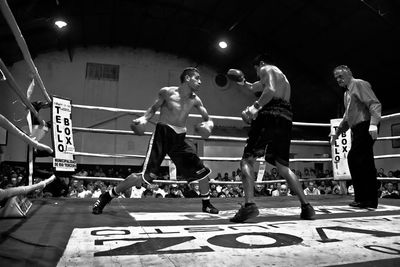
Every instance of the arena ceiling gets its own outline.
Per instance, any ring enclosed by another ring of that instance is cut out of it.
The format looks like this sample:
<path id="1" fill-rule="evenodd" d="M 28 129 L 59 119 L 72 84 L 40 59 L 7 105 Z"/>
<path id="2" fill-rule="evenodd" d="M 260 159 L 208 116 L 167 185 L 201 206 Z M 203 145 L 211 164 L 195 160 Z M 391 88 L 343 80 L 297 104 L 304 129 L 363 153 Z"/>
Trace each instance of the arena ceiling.
<path id="1" fill-rule="evenodd" d="M 292 101 L 294 108 L 296 121 L 327 122 L 332 118 L 342 114 L 342 91 L 336 84 L 332 77 L 332 68 L 342 63 L 351 67 L 355 77 L 366 79 L 371 83 L 376 94 L 383 104 L 384 113 L 400 112 L 399 99 L 393 96 L 398 91 L 397 76 L 400 72 L 399 16 L 400 2 L 393 0 L 327 0 L 323 1 L 309 0 L 249 0 L 245 1 L 219 0 L 20 0 L 8 0 L 9 5 L 26 40 L 33 58 L 41 53 L 55 50 L 66 51 L 72 61 L 76 47 L 96 45 L 109 47 L 126 46 L 134 48 L 146 48 L 190 58 L 199 64 L 208 64 L 221 73 L 232 67 L 244 70 L 249 81 L 256 78 L 249 61 L 259 52 L 269 52 L 275 59 L 276 63 L 287 75 L 292 85 Z M 8 66 L 22 59 L 22 55 L 4 18 L 0 15 L 0 57 Z M 54 19 L 59 16 L 65 17 L 69 25 L 64 31 L 58 31 L 53 25 Z M 224 37 L 231 45 L 224 51 L 217 48 L 217 40 Z"/>

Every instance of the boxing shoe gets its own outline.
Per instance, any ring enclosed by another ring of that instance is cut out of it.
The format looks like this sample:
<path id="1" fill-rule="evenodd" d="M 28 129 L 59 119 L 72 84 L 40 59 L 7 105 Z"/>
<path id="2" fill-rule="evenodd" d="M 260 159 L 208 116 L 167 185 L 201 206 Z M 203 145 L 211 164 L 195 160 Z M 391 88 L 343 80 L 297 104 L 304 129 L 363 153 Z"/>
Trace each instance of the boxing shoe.
<path id="1" fill-rule="evenodd" d="M 207 213 L 214 214 L 218 214 L 219 212 L 220 211 L 216 208 L 208 201 L 207 203 L 202 202 L 204 203 L 203 204 L 202 211 Z"/>
<path id="2" fill-rule="evenodd" d="M 194 176 L 189 178 L 188 181 L 189 185 L 191 183 L 198 182 L 206 178 L 212 173 L 211 169 L 207 168 L 208 167 L 203 167 L 203 168 L 197 171 Z"/>
<path id="3" fill-rule="evenodd" d="M 230 219 L 231 222 L 237 223 L 241 223 L 251 218 L 253 218 L 259 215 L 259 211 L 255 203 L 246 203 L 246 204 L 241 206 L 241 207 L 238 211 L 233 218 Z"/>
<path id="4" fill-rule="evenodd" d="M 95 202 L 93 206 L 92 213 L 98 215 L 96 214 L 101 214 L 104 208 L 112 199 L 109 192 L 108 191 L 103 193 L 102 193 L 99 197 L 97 201 Z"/>
<path id="5" fill-rule="evenodd" d="M 306 203 L 308 204 L 302 204 L 301 207 L 301 211 L 300 218 L 306 220 L 314 220 L 315 218 L 315 211 L 311 205 L 312 204 Z"/>

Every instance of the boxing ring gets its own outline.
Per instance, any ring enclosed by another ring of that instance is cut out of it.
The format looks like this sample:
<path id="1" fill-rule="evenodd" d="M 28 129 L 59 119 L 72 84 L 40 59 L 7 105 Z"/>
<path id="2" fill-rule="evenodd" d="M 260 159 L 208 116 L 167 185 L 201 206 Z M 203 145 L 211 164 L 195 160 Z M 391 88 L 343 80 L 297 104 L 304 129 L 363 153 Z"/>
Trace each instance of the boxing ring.
<path id="1" fill-rule="evenodd" d="M 317 216 L 315 221 L 303 221 L 298 218 L 300 208 L 296 197 L 256 197 L 260 215 L 246 223 L 240 224 L 230 223 L 229 219 L 234 215 L 242 198 L 213 198 L 213 204 L 221 210 L 218 215 L 199 212 L 199 199 L 174 199 L 158 198 L 126 199 L 118 198 L 111 202 L 102 215 L 92 215 L 91 210 L 95 199 L 50 198 L 33 200 L 33 205 L 26 217 L 0 219 L 0 266 L 218 266 L 324 266 L 400 266 L 400 202 L 392 199 L 380 199 L 378 209 L 358 209 L 347 206 L 353 197 L 346 195 L 306 196 L 316 210 Z M 5 2 L 1 1 L 2 11 L 10 25 L 27 62 L 47 101 L 51 101 L 13 17 Z M 40 142 L 34 137 L 21 131 L 1 114 L 1 125 L 32 147 L 52 153 L 54 149 Z M 0 59 L 0 66 L 6 80 L 25 106 L 40 122 L 42 120 Z M 69 151 L 76 157 L 142 159 L 145 155 L 127 154 L 94 153 L 82 151 Z M 133 135 L 133 131 L 72 127 L 74 132 L 114 135 Z M 142 114 L 144 110 L 135 110 L 72 104 L 73 109 L 97 110 L 132 114 Z M 244 143 L 246 138 L 223 136 L 211 136 L 204 141 L 218 141 Z M 291 140 L 294 145 L 331 145 L 325 140 Z M 201 157 L 202 161 L 239 162 L 241 157 Z M 332 162 L 333 158 L 292 158 L 289 162 Z M 124 179 L 115 177 L 93 177 L 73 175 L 74 179 L 91 180 L 120 181 Z M 293 122 L 294 126 L 332 127 L 330 123 Z M 212 120 L 223 120 L 242 121 L 237 117 L 211 115 Z M 186 183 L 178 180 L 155 180 L 159 184 Z M 400 157 L 399 154 L 374 156 L 376 160 Z M 400 136 L 378 137 L 379 142 L 400 139 Z M 258 179 L 256 183 L 264 184 L 284 182 L 286 180 L 271 180 L 265 181 Z M 299 181 L 331 180 L 335 177 L 303 179 Z M 205 140 L 198 135 L 186 135 L 188 139 Z M 240 181 L 225 182 L 211 181 L 220 184 L 241 184 Z M 385 177 L 378 180 L 387 181 L 400 179 Z M 382 118 L 392 118 L 400 114 L 393 114 Z M 146 132 L 144 136 L 150 136 L 152 132 Z M 191 113 L 190 117 L 201 117 Z"/>

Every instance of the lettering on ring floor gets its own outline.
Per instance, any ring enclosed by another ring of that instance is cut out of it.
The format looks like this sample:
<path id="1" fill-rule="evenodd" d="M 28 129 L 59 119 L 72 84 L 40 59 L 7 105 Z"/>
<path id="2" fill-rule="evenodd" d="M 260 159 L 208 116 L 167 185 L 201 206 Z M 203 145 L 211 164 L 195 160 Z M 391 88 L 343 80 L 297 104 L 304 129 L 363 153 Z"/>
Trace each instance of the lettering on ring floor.
<path id="1" fill-rule="evenodd" d="M 187 225 L 171 226 L 104 227 L 88 228 L 75 228 L 72 233 L 63 255 L 57 266 L 217 266 L 283 266 L 324 266 L 399 258 L 400 254 L 400 215 L 388 215 L 351 218 L 324 219 L 311 221 L 297 220 L 243 224 L 206 225 L 196 226 L 190 225 L 190 218 Z M 391 210 L 400 208 L 392 206 L 379 207 L 380 209 Z M 151 217 L 160 219 L 164 215 L 154 212 Z"/>

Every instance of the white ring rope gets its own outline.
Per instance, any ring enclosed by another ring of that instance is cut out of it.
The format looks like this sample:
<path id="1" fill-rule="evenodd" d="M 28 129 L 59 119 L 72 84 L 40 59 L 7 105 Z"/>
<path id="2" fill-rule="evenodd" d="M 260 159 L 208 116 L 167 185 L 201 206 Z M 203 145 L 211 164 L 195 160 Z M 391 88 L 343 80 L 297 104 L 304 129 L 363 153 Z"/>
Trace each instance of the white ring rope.
<path id="1" fill-rule="evenodd" d="M 0 3 L 1 10 L 8 24 L 11 29 L 18 44 L 22 52 L 23 56 L 35 78 L 38 82 L 39 86 L 41 89 L 47 101 L 51 103 L 51 99 L 47 92 L 43 82 L 33 61 L 31 56 L 27 45 L 24 38 L 14 17 L 8 5 L 6 0 L 1 0 Z"/>
<path id="2" fill-rule="evenodd" d="M 124 109 L 120 108 L 104 107 L 96 106 L 92 106 L 76 104 L 72 104 L 72 107 L 77 108 L 84 109 L 97 110 L 113 112 L 122 112 L 130 114 L 143 114 L 147 111 L 141 110 Z M 242 118 L 239 117 L 227 116 L 210 115 L 209 117 L 213 119 L 215 119 L 237 121 L 243 122 Z M 293 125 L 298 126 L 315 126 L 330 127 L 330 123 L 315 123 L 297 122 L 293 122 Z M 189 117 L 196 118 L 201 118 L 201 115 L 197 114 L 189 114 Z M 159 111 L 154 114 L 159 115 Z"/>
<path id="3" fill-rule="evenodd" d="M 7 119 L 2 115 L 0 113 L 0 126 L 8 130 L 29 145 L 34 147 L 40 150 L 44 150 L 50 153 L 53 153 L 53 149 L 48 146 L 39 142 L 33 138 L 32 138 L 26 134 L 13 124 Z"/>
<path id="4" fill-rule="evenodd" d="M 121 181 L 125 180 L 124 178 L 104 177 L 88 176 L 72 175 L 72 178 L 76 179 L 87 180 L 111 181 Z M 153 180 L 153 183 L 174 184 L 188 184 L 188 182 L 184 180 Z M 219 181 L 212 179 L 210 179 L 209 183 L 212 184 L 236 184 L 240 185 L 243 183 L 240 181 Z M 300 182 L 315 181 L 315 180 L 322 181 L 326 181 L 335 179 L 332 177 L 326 177 L 324 178 L 303 178 L 299 179 Z M 282 179 L 277 180 L 257 181 L 255 181 L 255 184 L 261 184 L 282 183 L 286 183 L 286 180 Z"/>
<path id="5" fill-rule="evenodd" d="M 136 135 L 130 130 L 120 130 L 106 129 L 92 128 L 75 127 L 71 128 L 75 131 L 82 132 L 100 133 L 105 134 L 110 134 L 131 135 Z M 185 137 L 192 139 L 197 139 L 213 141 L 229 141 L 246 142 L 246 138 L 239 137 L 219 136 L 211 136 L 206 139 L 200 136 L 194 135 L 188 135 Z M 300 145 L 300 144 L 311 145 L 330 145 L 330 141 L 316 140 L 291 140 L 291 144 L 295 144 Z M 390 136 L 388 137 L 378 137 L 377 140 L 378 141 L 395 140 L 400 139 L 400 136 Z M 152 132 L 144 132 L 144 135 L 149 136 L 153 134 Z"/>
<path id="6" fill-rule="evenodd" d="M 378 141 L 393 140 L 400 139 L 400 136 L 390 136 L 388 137 L 378 137 L 377 140 Z"/>
<path id="7" fill-rule="evenodd" d="M 76 152 L 68 152 L 76 156 L 96 157 L 107 158 L 145 158 L 145 156 L 144 155 L 122 154 L 116 154 L 98 153 L 82 152 L 78 152 L 74 151 Z M 201 160 L 208 161 L 227 161 L 236 162 L 241 161 L 242 157 L 200 157 Z M 290 162 L 330 162 L 333 160 L 329 158 L 297 158 L 295 159 L 289 159 Z M 171 160 L 168 156 L 164 159 L 167 160 Z M 256 161 L 264 161 L 263 159 L 259 159 Z"/>
<path id="8" fill-rule="evenodd" d="M 97 129 L 77 127 L 75 127 L 71 128 L 75 131 L 84 132 L 100 133 L 107 134 L 111 134 L 132 135 L 136 135 L 131 131 L 127 130 L 123 130 L 101 129 Z M 211 136 L 206 139 L 200 136 L 194 135 L 186 135 L 187 138 L 192 139 L 196 139 L 212 141 L 227 141 L 246 142 L 247 138 L 238 137 L 220 136 Z M 311 140 L 292 140 L 291 143 L 294 144 L 319 145 L 329 145 L 329 141 Z M 144 135 L 149 136 L 150 136 L 154 133 L 151 132 L 145 132 Z"/>
<path id="9" fill-rule="evenodd" d="M 379 159 L 394 158 L 399 158 L 400 156 L 400 154 L 389 154 L 387 155 L 379 155 L 374 157 L 375 159 Z"/>
<path id="10" fill-rule="evenodd" d="M 83 180 L 114 181 L 122 181 L 126 179 L 122 178 L 104 177 L 86 176 L 72 175 L 72 178 L 77 179 Z M 170 184 L 188 184 L 188 182 L 183 180 L 153 180 L 153 183 Z M 219 184 L 226 185 L 233 184 L 242 185 L 242 181 L 221 181 L 210 179 L 209 184 Z M 327 181 L 334 180 L 334 177 L 327 177 L 323 178 L 300 178 L 299 180 L 300 182 L 319 181 Z M 283 179 L 277 180 L 254 181 L 255 184 L 265 184 L 282 183 L 286 183 L 287 181 Z M 392 177 L 376 177 L 380 181 L 400 181 L 400 178 Z M 347 181 L 347 179 L 342 180 L 337 178 L 336 181 Z"/>
<path id="11" fill-rule="evenodd" d="M 395 114 L 384 115 L 386 116 L 381 116 L 381 119 L 386 119 L 395 117 L 400 116 L 400 113 L 393 113 Z"/>
<path id="12" fill-rule="evenodd" d="M 39 114 L 27 98 L 25 94 L 24 94 L 7 68 L 2 60 L 0 58 L 0 67 L 6 77 L 6 80 L 10 86 L 18 96 L 26 107 L 27 107 L 38 121 L 43 122 L 45 121 L 40 117 L 40 115 Z"/>
<path id="13" fill-rule="evenodd" d="M 97 110 L 113 112 L 122 112 L 130 114 L 143 114 L 147 111 L 143 110 L 139 110 L 127 109 L 108 107 L 95 106 L 76 104 L 72 104 L 72 107 L 76 108 L 93 110 Z M 308 126 L 327 127 L 331 127 L 330 123 L 319 123 L 297 122 L 293 122 L 294 127 L 295 126 Z M 210 118 L 215 119 L 238 121 L 242 122 L 242 118 L 239 117 L 227 116 L 210 115 Z M 400 113 L 397 113 L 388 115 L 380 117 L 383 119 L 391 118 L 393 117 L 400 116 Z M 197 114 L 189 114 L 189 117 L 197 118 L 201 118 L 201 115 Z M 154 113 L 158 115 L 159 115 L 159 112 Z"/>

